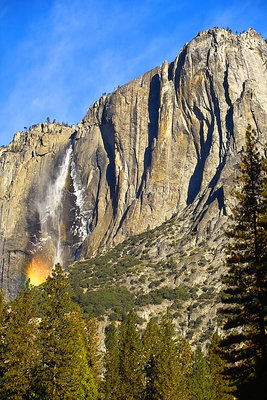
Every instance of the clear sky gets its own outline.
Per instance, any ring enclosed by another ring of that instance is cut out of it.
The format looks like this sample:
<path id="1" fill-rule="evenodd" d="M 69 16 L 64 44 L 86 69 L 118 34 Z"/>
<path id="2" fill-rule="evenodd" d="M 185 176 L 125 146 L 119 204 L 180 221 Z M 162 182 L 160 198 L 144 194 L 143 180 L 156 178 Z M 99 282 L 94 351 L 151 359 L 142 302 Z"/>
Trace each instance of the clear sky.
<path id="1" fill-rule="evenodd" d="M 0 145 L 6 145 L 11 141 L 15 132 L 36 123 L 44 121 L 47 117 L 72 124 L 78 123 L 84 116 L 88 108 L 105 92 L 109 92 L 160 64 L 165 60 L 172 62 L 183 45 L 197 35 L 199 31 L 215 27 L 230 27 L 235 34 L 252 27 L 267 38 L 267 0 L 215 0 L 209 1 L 185 0 L 0 0 Z"/>

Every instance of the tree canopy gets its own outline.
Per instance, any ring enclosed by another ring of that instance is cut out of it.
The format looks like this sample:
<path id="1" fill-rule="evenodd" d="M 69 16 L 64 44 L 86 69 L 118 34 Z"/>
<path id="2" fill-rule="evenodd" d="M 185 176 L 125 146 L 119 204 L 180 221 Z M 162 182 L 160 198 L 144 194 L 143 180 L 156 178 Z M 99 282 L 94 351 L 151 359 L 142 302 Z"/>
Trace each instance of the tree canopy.
<path id="1" fill-rule="evenodd" d="M 233 194 L 236 200 L 236 205 L 233 211 L 233 223 L 231 229 L 227 232 L 230 242 L 227 252 L 227 273 L 223 280 L 225 286 L 222 298 L 224 305 L 223 311 L 225 318 L 224 326 L 226 337 L 224 341 L 228 362 L 228 366 L 232 376 L 236 376 L 237 393 L 243 398 L 251 398 L 252 392 L 255 399 L 261 399 L 266 388 L 262 387 L 266 385 L 266 311 L 267 307 L 266 300 L 267 281 L 266 276 L 266 251 L 267 247 L 266 216 L 267 203 L 266 190 L 266 160 L 264 161 L 257 150 L 257 140 L 256 133 L 249 125 L 246 132 L 246 145 L 241 158 L 241 164 L 237 183 L 238 187 Z"/>

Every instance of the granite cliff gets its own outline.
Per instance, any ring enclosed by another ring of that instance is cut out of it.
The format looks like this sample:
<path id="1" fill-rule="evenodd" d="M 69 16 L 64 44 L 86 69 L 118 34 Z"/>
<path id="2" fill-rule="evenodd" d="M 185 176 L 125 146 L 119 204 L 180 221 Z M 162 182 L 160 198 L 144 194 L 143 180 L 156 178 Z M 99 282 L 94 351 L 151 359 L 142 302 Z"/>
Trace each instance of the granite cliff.
<path id="1" fill-rule="evenodd" d="M 101 98 L 90 108 L 82 121 L 76 126 L 65 126 L 55 123 L 41 123 L 25 132 L 18 132 L 9 146 L 0 149 L 0 273 L 1 285 L 8 297 L 14 296 L 21 282 L 28 276 L 38 284 L 57 260 L 66 266 L 80 258 L 88 258 L 100 250 L 104 251 L 130 237 L 159 227 L 174 216 L 188 232 L 196 232 L 190 243 L 184 243 L 185 248 L 197 247 L 203 241 L 213 242 L 218 239 L 227 220 L 231 199 L 229 195 L 239 162 L 239 156 L 245 141 L 246 126 L 249 122 L 257 130 L 259 145 L 263 150 L 266 142 L 267 108 L 266 64 L 267 46 L 262 36 L 251 29 L 239 35 L 234 35 L 226 30 L 216 28 L 200 33 L 190 42 L 185 45 L 172 63 L 167 62 Z M 164 252 L 164 244 L 158 240 L 150 251 L 158 258 Z M 181 253 L 183 244 L 177 242 L 177 254 Z"/>

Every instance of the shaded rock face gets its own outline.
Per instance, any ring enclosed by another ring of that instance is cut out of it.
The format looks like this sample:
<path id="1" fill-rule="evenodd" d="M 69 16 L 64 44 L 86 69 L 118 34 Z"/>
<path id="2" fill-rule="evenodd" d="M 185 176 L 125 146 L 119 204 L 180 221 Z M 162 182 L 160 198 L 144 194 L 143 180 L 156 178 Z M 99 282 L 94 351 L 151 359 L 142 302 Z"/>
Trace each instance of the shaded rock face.
<path id="1" fill-rule="evenodd" d="M 1 285 L 10 297 L 15 293 L 19 284 L 25 277 L 33 258 L 38 259 L 37 266 L 45 264 L 48 269 L 56 260 L 66 265 L 78 257 L 88 257 L 99 249 L 118 243 L 130 236 L 158 226 L 174 214 L 190 216 L 190 220 L 199 237 L 216 235 L 226 220 L 230 205 L 229 194 L 239 161 L 239 156 L 245 141 L 246 126 L 249 122 L 257 130 L 260 146 L 266 143 L 267 103 L 266 82 L 266 63 L 267 47 L 263 38 L 251 29 L 237 36 L 226 31 L 215 28 L 201 33 L 184 47 L 173 63 L 163 64 L 97 101 L 88 111 L 85 117 L 78 126 L 66 127 L 56 124 L 40 124 L 29 132 L 18 133 L 10 145 L 0 150 L 0 194 L 1 214 L 0 218 Z"/>

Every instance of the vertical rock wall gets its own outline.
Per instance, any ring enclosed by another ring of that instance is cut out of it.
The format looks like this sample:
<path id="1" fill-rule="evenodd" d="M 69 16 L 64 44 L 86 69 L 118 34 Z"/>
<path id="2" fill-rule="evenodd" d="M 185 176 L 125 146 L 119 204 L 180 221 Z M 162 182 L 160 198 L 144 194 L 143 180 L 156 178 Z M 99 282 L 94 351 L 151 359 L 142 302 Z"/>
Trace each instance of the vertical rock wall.
<path id="1" fill-rule="evenodd" d="M 175 213 L 183 213 L 188 207 L 195 216 L 195 227 L 204 233 L 208 225 L 215 226 L 227 212 L 227 200 L 239 159 L 239 154 L 244 144 L 247 124 L 251 123 L 257 130 L 261 145 L 266 139 L 267 105 L 266 81 L 266 44 L 262 37 L 252 30 L 236 36 L 224 30 L 214 29 L 201 33 L 183 48 L 173 63 L 164 62 L 162 66 L 155 69 L 120 88 L 110 95 L 102 98 L 90 109 L 79 127 L 82 139 L 78 159 L 83 152 L 83 142 L 94 143 L 93 151 L 100 180 L 96 208 L 93 220 L 94 230 L 84 247 L 83 254 L 88 255 L 105 243 L 119 242 L 126 237 L 159 225 Z M 89 183 L 89 193 L 93 192 Z"/>
<path id="2" fill-rule="evenodd" d="M 199 236 L 217 234 L 221 223 L 226 219 L 229 205 L 229 194 L 244 143 L 246 126 L 249 122 L 259 133 L 259 145 L 263 148 L 266 141 L 267 110 L 266 75 L 266 44 L 262 37 L 252 30 L 236 36 L 224 30 L 214 29 L 200 33 L 196 38 L 184 46 L 174 62 L 163 64 L 97 101 L 88 111 L 85 117 L 78 126 L 66 127 L 59 124 L 39 124 L 30 131 L 17 134 L 10 145 L 0 150 L 0 242 L 1 266 L 0 273 L 1 285 L 9 296 L 14 295 L 21 281 L 26 277 L 29 264 L 41 247 L 35 267 L 39 270 L 42 263 L 48 263 L 50 269 L 60 244 L 60 260 L 65 266 L 80 256 L 89 256 L 100 248 L 117 243 L 128 237 L 159 225 L 175 213 L 194 216 L 192 229 L 197 229 Z M 60 168 L 65 171 L 58 189 L 53 193 L 51 187 L 56 184 Z M 51 195 L 60 194 L 60 203 L 54 210 L 50 203 Z M 48 215 L 51 211 L 57 213 L 56 226 Z M 67 162 L 65 157 L 69 148 L 71 153 Z M 40 205 L 44 213 L 41 219 Z"/>

